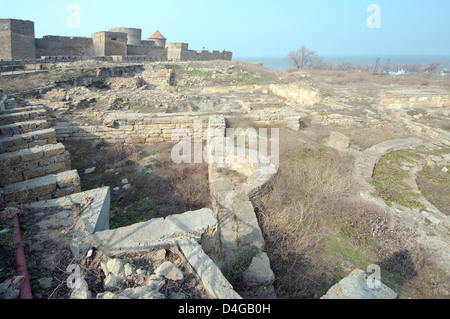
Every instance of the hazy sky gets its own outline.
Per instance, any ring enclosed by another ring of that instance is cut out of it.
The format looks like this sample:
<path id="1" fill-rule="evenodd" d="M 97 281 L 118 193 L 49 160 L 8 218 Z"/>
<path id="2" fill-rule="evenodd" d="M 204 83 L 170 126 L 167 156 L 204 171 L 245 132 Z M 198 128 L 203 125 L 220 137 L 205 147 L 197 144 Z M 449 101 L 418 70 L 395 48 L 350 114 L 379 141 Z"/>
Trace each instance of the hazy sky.
<path id="1" fill-rule="evenodd" d="M 324 56 L 361 55 L 450 55 L 450 0 L 292 0 L 190 0 L 186 1 L 174 0 L 143 1 L 133 0 L 122 1 L 106 0 L 47 0 L 43 1 L 31 0 L 0 0 L 0 18 L 13 18 L 35 21 L 36 38 L 46 35 L 89 36 L 98 31 L 104 31 L 112 27 L 133 27 L 143 29 L 144 40 L 158 28 L 169 42 L 188 42 L 191 49 L 224 49 L 233 51 L 235 57 L 257 57 L 286 56 L 288 52 L 305 45 Z M 366 21 L 373 12 L 367 12 L 367 7 L 372 4 L 379 5 L 381 28 L 369 28 Z M 70 28 L 67 22 L 72 13 L 67 10 L 72 3 L 80 8 L 80 28 Z"/>

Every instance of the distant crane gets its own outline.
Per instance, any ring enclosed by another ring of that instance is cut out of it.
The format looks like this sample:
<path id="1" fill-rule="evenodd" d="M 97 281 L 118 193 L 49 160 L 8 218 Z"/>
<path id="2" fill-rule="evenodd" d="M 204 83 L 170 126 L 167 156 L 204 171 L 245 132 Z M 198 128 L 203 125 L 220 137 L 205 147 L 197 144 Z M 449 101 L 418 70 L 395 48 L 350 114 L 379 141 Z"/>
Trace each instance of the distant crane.
<path id="1" fill-rule="evenodd" d="M 376 62 L 374 69 L 373 75 L 377 75 L 377 70 L 380 60 L 380 58 L 378 58 L 377 57 Z"/>

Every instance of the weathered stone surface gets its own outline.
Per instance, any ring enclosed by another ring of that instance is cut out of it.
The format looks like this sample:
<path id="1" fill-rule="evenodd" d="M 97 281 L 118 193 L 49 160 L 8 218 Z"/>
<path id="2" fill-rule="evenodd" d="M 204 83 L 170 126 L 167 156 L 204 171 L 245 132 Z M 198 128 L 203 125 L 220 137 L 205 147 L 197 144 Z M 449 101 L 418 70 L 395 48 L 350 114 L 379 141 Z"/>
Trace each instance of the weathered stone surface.
<path id="1" fill-rule="evenodd" d="M 11 278 L 0 284 L 0 298 L 5 299 L 16 299 L 18 298 L 20 293 L 20 289 L 25 278 L 22 276 L 14 276 L 16 277 Z"/>
<path id="2" fill-rule="evenodd" d="M 338 132 L 331 132 L 331 133 L 330 137 L 325 140 L 324 144 L 330 147 L 332 147 L 339 150 L 343 149 L 347 149 L 349 146 L 349 138 L 346 136 Z"/>
<path id="3" fill-rule="evenodd" d="M 106 277 L 104 281 L 104 288 L 107 289 L 114 289 L 118 284 L 118 280 L 117 276 L 113 273 L 109 273 Z"/>
<path id="4" fill-rule="evenodd" d="M 96 168 L 97 167 L 90 167 L 92 168 L 85 169 L 84 174 L 90 174 L 94 172 Z"/>
<path id="5" fill-rule="evenodd" d="M 202 248 L 193 238 L 184 237 L 177 240 L 177 245 L 189 263 L 200 277 L 205 288 L 212 297 L 219 299 L 243 299 L 234 290 L 232 286 L 224 276 L 221 271 L 217 266 L 204 252 Z"/>
<path id="6" fill-rule="evenodd" d="M 57 175 L 56 174 L 56 179 L 58 187 L 61 188 L 65 188 L 72 187 L 80 185 L 80 178 L 76 170 L 71 170 L 73 171 L 64 172 Z"/>
<path id="7" fill-rule="evenodd" d="M 123 227 L 115 230 L 108 230 L 95 233 L 95 238 L 97 242 L 107 247 L 110 252 L 117 252 L 131 250 L 141 250 L 151 243 L 155 243 L 172 237 L 189 235 L 200 236 L 207 229 L 216 227 L 217 219 L 215 219 L 214 214 L 211 209 L 203 209 L 178 215 L 172 215 L 166 218 L 155 218 L 145 222 L 132 225 L 127 227 Z"/>
<path id="8" fill-rule="evenodd" d="M 71 214 L 70 211 L 63 211 L 56 214 L 58 215 L 56 217 L 59 219 L 67 219 L 70 215 Z"/>
<path id="9" fill-rule="evenodd" d="M 155 274 L 159 277 L 164 277 L 171 280 L 177 281 L 183 279 L 183 274 L 172 262 L 168 261 L 166 262 L 165 262 L 155 270 Z"/>
<path id="10" fill-rule="evenodd" d="M 406 139 L 392 140 L 381 143 L 374 146 L 366 150 L 361 154 L 355 158 L 354 169 L 354 176 L 362 179 L 368 180 L 372 177 L 374 168 L 376 164 L 382 156 L 394 151 L 417 147 L 423 144 L 422 140 L 415 138 Z"/>
<path id="11" fill-rule="evenodd" d="M 252 260 L 251 264 L 248 269 L 243 273 L 243 279 L 246 284 L 250 286 L 271 285 L 275 280 L 275 276 L 271 268 L 269 259 L 266 253 L 258 253 Z"/>
<path id="12" fill-rule="evenodd" d="M 124 266 L 124 274 L 126 277 L 130 276 L 134 273 L 135 269 L 135 267 L 129 263 L 126 263 Z"/>
<path id="13" fill-rule="evenodd" d="M 85 279 L 83 279 L 85 278 L 81 279 L 80 285 L 79 287 L 74 289 L 70 297 L 70 299 L 91 299 L 92 297 L 92 295 L 90 291 L 87 283 Z"/>
<path id="14" fill-rule="evenodd" d="M 115 294 L 111 292 L 107 292 L 98 294 L 96 298 L 99 299 L 165 299 L 163 294 L 160 293 L 146 286 L 142 287 L 134 288 L 129 288 L 118 294 Z"/>
<path id="15" fill-rule="evenodd" d="M 124 267 L 125 263 L 123 260 L 116 258 L 111 258 L 113 259 L 103 260 L 101 262 L 101 268 L 104 273 L 106 276 L 112 273 L 118 276 L 124 276 Z"/>
<path id="16" fill-rule="evenodd" d="M 343 279 L 329 290 L 326 295 L 320 299 L 394 299 L 397 297 L 397 293 L 396 293 L 388 287 L 381 282 L 381 288 L 377 289 L 372 289 L 368 286 L 365 272 L 359 269 L 355 269 L 350 275 Z"/>

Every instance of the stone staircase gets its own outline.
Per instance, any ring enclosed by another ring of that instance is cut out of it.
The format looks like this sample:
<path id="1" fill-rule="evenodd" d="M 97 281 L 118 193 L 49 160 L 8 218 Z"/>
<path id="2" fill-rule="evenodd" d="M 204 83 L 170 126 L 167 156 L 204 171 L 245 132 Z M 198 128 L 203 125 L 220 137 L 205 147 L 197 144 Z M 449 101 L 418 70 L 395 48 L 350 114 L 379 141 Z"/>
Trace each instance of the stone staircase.
<path id="1" fill-rule="evenodd" d="M 55 130 L 49 127 L 47 120 L 47 111 L 43 105 L 31 104 L 19 108 L 15 103 L 13 108 L 0 108 L 0 198 L 4 203 L 15 202 L 27 203 L 58 198 L 81 192 L 80 179 L 76 170 L 71 170 L 70 154 L 61 143 L 57 143 Z"/>
<path id="2" fill-rule="evenodd" d="M 41 232 L 27 240 L 44 241 L 51 238 L 72 251 L 75 263 L 80 264 L 91 247 L 98 247 L 107 256 L 112 256 L 125 250 L 131 252 L 150 251 L 160 249 L 179 251 L 179 255 L 187 261 L 187 269 L 192 269 L 199 277 L 209 296 L 219 299 L 241 299 L 220 270 L 203 250 L 200 239 L 207 230 L 215 229 L 217 221 L 212 210 L 205 209 L 180 215 L 157 219 L 116 230 L 109 230 L 110 188 L 106 187 L 81 192 L 80 179 L 77 170 L 71 170 L 70 154 L 62 144 L 57 142 L 56 129 L 48 127 L 46 107 L 42 105 L 31 104 L 21 107 L 5 98 L 0 88 L 0 203 L 7 208 L 0 213 L 8 212 L 8 205 L 15 203 L 23 204 L 22 214 L 39 214 L 48 210 L 44 224 L 51 223 L 54 227 L 43 227 Z M 87 282 L 82 277 L 80 286 L 73 288 L 70 299 L 92 299 Z M 165 298 L 149 284 L 133 289 L 133 299 L 145 299 L 148 294 L 141 295 L 137 292 L 152 292 L 160 298 Z M 55 212 L 65 213 L 74 221 L 67 234 L 59 227 L 61 221 Z M 45 254 L 44 248 L 39 254 Z M 44 260 L 46 255 L 41 255 Z"/>

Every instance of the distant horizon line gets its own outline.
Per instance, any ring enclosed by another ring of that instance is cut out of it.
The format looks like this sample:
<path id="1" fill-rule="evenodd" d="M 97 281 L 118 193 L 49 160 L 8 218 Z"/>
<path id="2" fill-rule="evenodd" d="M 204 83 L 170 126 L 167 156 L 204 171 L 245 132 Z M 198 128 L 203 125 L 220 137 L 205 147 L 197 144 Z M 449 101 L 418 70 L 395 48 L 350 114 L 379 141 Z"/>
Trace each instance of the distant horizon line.
<path id="1" fill-rule="evenodd" d="M 319 56 L 324 57 L 444 57 L 449 58 L 450 54 L 422 54 L 417 55 L 417 54 L 413 55 L 403 54 L 405 55 L 399 54 L 383 54 L 375 55 L 353 54 L 345 55 L 347 54 L 341 55 L 323 55 L 319 54 Z M 287 55 L 282 55 L 262 56 L 254 55 L 238 56 L 235 58 L 278 58 L 283 57 L 288 55 L 286 54 Z"/>

